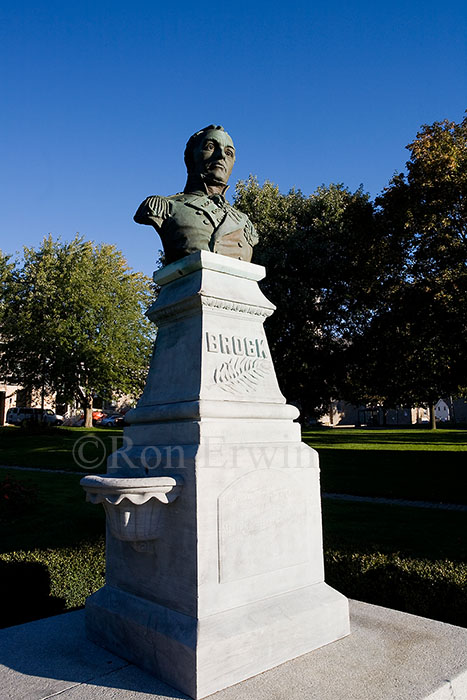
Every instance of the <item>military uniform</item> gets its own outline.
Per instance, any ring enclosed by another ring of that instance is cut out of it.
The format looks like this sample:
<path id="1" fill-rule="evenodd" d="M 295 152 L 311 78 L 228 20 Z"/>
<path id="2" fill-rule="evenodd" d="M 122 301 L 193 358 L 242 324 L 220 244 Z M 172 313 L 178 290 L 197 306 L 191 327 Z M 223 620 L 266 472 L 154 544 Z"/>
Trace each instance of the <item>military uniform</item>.
<path id="1" fill-rule="evenodd" d="M 199 250 L 206 250 L 246 261 L 251 261 L 253 246 L 259 241 L 253 225 L 247 216 L 230 205 L 222 194 L 209 195 L 200 191 L 189 193 L 180 193 L 169 197 L 157 196 L 149 196 L 139 207 L 134 217 L 136 223 L 152 225 L 160 235 L 163 244 L 166 264 Z"/>

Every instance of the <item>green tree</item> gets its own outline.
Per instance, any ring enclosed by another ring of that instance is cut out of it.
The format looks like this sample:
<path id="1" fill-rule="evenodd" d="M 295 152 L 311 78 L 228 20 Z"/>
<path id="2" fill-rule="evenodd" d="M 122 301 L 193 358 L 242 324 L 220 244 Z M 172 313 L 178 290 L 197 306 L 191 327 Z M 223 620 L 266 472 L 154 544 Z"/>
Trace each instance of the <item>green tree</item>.
<path id="1" fill-rule="evenodd" d="M 255 250 L 254 261 L 265 265 L 268 274 L 262 285 L 263 291 L 277 305 L 277 311 L 267 322 L 267 332 L 280 382 L 288 399 L 300 403 L 303 412 L 316 415 L 326 410 L 330 400 L 340 394 L 341 377 L 345 354 L 355 334 L 368 324 L 394 272 L 398 259 L 375 219 L 373 206 L 366 194 L 360 189 L 353 193 L 342 185 L 323 186 L 307 198 L 297 189 L 282 195 L 276 186 L 267 182 L 261 187 L 254 177 L 237 184 L 235 204 L 254 221 L 261 239 Z"/>
<path id="2" fill-rule="evenodd" d="M 131 271 L 120 252 L 110 245 L 96 245 L 77 236 L 71 243 L 56 242 L 49 235 L 37 250 L 24 248 L 24 264 L 15 266 L 11 280 L 5 291 L 5 308 L 1 328 L 3 347 L 1 359 L 4 374 L 14 377 L 26 387 L 47 391 L 56 391 L 66 398 L 78 400 L 85 411 L 85 426 L 92 425 L 93 396 L 110 396 L 117 392 L 138 393 L 143 387 L 151 351 L 153 331 L 142 311 L 150 302 L 151 292 L 149 281 L 142 274 Z"/>
<path id="3" fill-rule="evenodd" d="M 363 399 L 375 394 L 388 405 L 403 402 L 430 406 L 432 428 L 436 427 L 433 405 L 440 396 L 462 394 L 466 385 L 467 341 L 467 117 L 460 124 L 444 121 L 422 126 L 414 141 L 407 146 L 410 153 L 406 174 L 396 175 L 377 202 L 382 229 L 402 241 L 405 258 L 380 316 L 374 318 L 365 335 L 354 343 L 353 361 L 350 365 L 348 389 L 353 386 L 355 396 L 360 381 L 360 395 Z"/>
<path id="4" fill-rule="evenodd" d="M 0 324 L 5 307 L 7 290 L 9 289 L 12 281 L 12 273 L 14 266 L 12 262 L 10 262 L 10 256 L 6 255 L 0 249 Z"/>
<path id="5" fill-rule="evenodd" d="M 456 395 L 463 391 L 458 379 L 465 377 L 465 336 L 459 337 L 458 316 L 458 307 L 442 297 L 435 297 L 422 286 L 407 282 L 394 293 L 391 304 L 375 316 L 363 334 L 355 337 L 346 355 L 346 377 L 342 391 L 344 397 L 352 403 L 362 403 L 381 406 L 386 409 L 402 405 L 426 405 L 430 408 L 432 427 L 436 426 L 434 419 L 434 406 L 441 396 Z"/>

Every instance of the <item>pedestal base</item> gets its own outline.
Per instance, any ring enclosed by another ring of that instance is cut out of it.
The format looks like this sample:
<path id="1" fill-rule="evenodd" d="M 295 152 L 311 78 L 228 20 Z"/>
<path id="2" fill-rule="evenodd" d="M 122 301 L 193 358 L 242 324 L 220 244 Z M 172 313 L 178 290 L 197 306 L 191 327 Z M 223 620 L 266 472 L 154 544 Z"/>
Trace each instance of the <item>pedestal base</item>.
<path id="1" fill-rule="evenodd" d="M 145 390 L 137 407 L 128 413 L 123 447 L 108 459 L 108 476 L 82 482 L 92 497 L 97 484 L 113 484 L 106 508 L 111 515 L 118 505 L 118 529 L 109 516 L 106 557 L 106 586 L 87 603 L 87 629 L 91 640 L 131 661 L 197 700 L 349 634 L 347 599 L 324 584 L 318 454 L 301 442 L 297 408 L 287 405 L 278 384 L 263 325 L 274 309 L 256 283 L 265 276 L 263 268 L 201 250 L 158 271 L 154 279 L 162 287 L 157 300 L 147 314 L 158 326 L 157 340 Z M 137 517 L 151 495 L 151 483 L 166 483 L 167 478 L 179 488 L 178 497 L 166 505 L 155 503 L 154 519 Z M 145 540 L 131 541 L 140 521 L 146 523 Z M 125 502 L 126 484 L 131 482 L 134 495 Z"/>
<path id="2" fill-rule="evenodd" d="M 86 602 L 86 628 L 89 639 L 138 665 L 197 700 L 345 636 L 349 633 L 348 603 L 346 598 L 323 583 L 318 584 L 209 616 L 199 620 L 108 586 L 100 590 Z"/>

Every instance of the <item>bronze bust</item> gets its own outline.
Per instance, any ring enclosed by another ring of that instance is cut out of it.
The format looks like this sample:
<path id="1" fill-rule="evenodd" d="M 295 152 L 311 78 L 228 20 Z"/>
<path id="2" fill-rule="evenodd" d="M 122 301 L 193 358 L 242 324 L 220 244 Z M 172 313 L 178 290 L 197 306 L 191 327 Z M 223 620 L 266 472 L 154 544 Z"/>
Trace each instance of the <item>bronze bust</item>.
<path id="1" fill-rule="evenodd" d="M 199 250 L 206 250 L 246 261 L 251 261 L 253 248 L 258 239 L 254 226 L 247 216 L 230 205 L 224 196 L 235 159 L 235 149 L 231 138 L 222 126 L 210 125 L 192 135 L 187 143 L 184 156 L 188 176 L 184 192 L 170 196 L 150 196 L 142 202 L 133 219 L 138 223 L 153 226 L 160 235 L 164 249 L 165 260 L 167 264 Z"/>

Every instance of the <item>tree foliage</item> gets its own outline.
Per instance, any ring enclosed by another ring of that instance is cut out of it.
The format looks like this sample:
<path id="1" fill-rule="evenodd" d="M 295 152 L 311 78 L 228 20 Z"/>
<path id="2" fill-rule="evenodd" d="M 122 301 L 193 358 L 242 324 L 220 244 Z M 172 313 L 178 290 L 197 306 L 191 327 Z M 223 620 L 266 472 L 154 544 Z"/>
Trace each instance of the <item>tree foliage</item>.
<path id="1" fill-rule="evenodd" d="M 330 400 L 337 395 L 343 355 L 354 334 L 368 321 L 381 290 L 386 285 L 392 270 L 387 247 L 376 224 L 372 203 L 361 189 L 353 193 L 342 185 L 323 186 L 307 198 L 297 189 L 282 195 L 276 186 L 268 182 L 261 187 L 253 177 L 237 186 L 236 205 L 254 221 L 260 235 L 260 242 L 255 249 L 255 262 L 266 265 L 267 276 L 262 285 L 263 291 L 277 305 L 277 310 L 267 323 L 268 336 L 280 381 L 287 398 L 299 402 L 306 414 L 325 410 Z"/>
<path id="2" fill-rule="evenodd" d="M 12 271 L 14 266 L 12 262 L 10 262 L 10 256 L 6 255 L 0 249 L 0 324 L 2 319 L 5 308 L 5 301 L 7 289 L 10 287 L 12 280 Z"/>
<path id="3" fill-rule="evenodd" d="M 404 261 L 399 273 L 399 278 L 380 313 L 373 320 L 365 335 L 354 342 L 353 357 L 350 367 L 348 389 L 353 388 L 361 399 L 368 401 L 372 395 L 387 405 L 424 403 L 432 406 L 440 396 L 462 394 L 466 386 L 467 340 L 467 117 L 459 124 L 445 121 L 423 126 L 408 148 L 410 152 L 406 175 L 400 174 L 394 178 L 377 201 L 381 225 L 388 235 L 393 234 L 403 241 Z"/>
<path id="4" fill-rule="evenodd" d="M 26 387 L 58 393 L 69 400 L 77 399 L 86 411 L 87 425 L 91 420 L 93 396 L 98 395 L 109 397 L 118 392 L 138 393 L 144 384 L 152 342 L 151 324 L 144 318 L 143 309 L 149 304 L 151 293 L 149 282 L 142 274 L 131 271 L 120 252 L 110 245 L 96 245 L 77 236 L 71 243 L 62 243 L 46 237 L 38 249 L 24 248 L 24 263 L 15 265 L 8 283 L 3 288 L 4 312 L 1 326 L 2 348 L 1 363 L 4 376 L 13 377 Z"/>
<path id="5" fill-rule="evenodd" d="M 408 148 L 410 155 L 406 173 L 397 174 L 373 205 L 361 189 L 353 193 L 340 184 L 320 188 L 308 198 L 295 189 L 284 195 L 269 181 L 261 187 L 254 177 L 237 185 L 236 204 L 256 223 L 261 239 L 255 251 L 255 262 L 266 265 L 267 277 L 262 287 L 279 309 L 268 322 L 268 334 L 280 381 L 289 400 L 298 400 L 308 413 L 314 407 L 323 409 L 331 398 L 338 396 L 356 404 L 362 403 L 387 407 L 422 404 L 433 405 L 440 396 L 461 394 L 466 389 L 467 343 L 467 117 L 460 123 L 445 121 L 423 126 Z"/>

